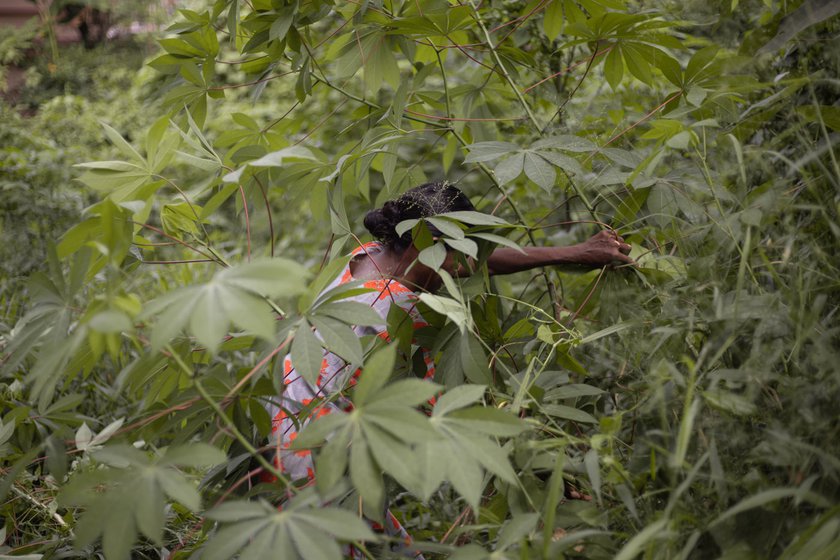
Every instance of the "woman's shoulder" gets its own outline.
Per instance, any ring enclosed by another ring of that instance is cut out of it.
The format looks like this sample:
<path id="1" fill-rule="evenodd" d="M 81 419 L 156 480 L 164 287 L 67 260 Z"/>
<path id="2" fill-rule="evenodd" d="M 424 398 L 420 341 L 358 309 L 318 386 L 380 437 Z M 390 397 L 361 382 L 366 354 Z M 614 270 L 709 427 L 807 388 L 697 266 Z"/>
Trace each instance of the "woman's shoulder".
<path id="1" fill-rule="evenodd" d="M 350 256 L 355 257 L 359 255 L 363 255 L 379 253 L 383 250 L 383 246 L 381 242 L 377 241 L 372 241 L 363 244 L 357 247 L 350 252 Z"/>

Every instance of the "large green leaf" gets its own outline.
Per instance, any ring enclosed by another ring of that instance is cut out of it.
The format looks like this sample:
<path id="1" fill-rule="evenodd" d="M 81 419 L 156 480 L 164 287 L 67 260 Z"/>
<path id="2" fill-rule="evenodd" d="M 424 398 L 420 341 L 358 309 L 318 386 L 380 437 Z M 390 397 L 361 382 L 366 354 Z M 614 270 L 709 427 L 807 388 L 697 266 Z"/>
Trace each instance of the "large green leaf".
<path id="1" fill-rule="evenodd" d="M 112 445 L 93 451 L 93 457 L 101 464 L 100 468 L 75 474 L 59 496 L 61 504 L 85 507 L 76 531 L 76 542 L 79 547 L 87 546 L 101 536 L 106 560 L 129 559 L 139 531 L 156 544 L 162 544 L 166 517 L 166 501 L 167 497 L 194 511 L 200 510 L 201 500 L 194 483 L 174 467 L 211 466 L 225 461 L 225 455 L 220 449 L 204 444 L 189 444 L 170 448 L 162 458 L 154 460 L 132 446 Z"/>
<path id="2" fill-rule="evenodd" d="M 169 342 L 185 327 L 213 354 L 217 350 L 231 323 L 251 333 L 268 340 L 273 340 L 275 328 L 273 315 L 269 303 L 262 301 L 262 296 L 289 297 L 303 292 L 308 274 L 299 264 L 289 260 L 276 258 L 260 260 L 223 270 L 216 274 L 208 283 L 178 289 L 151 302 L 143 313 L 142 317 L 158 316 L 158 320 L 153 329 L 151 339 L 153 348 L 158 349 Z"/>
<path id="3" fill-rule="evenodd" d="M 375 540 L 375 536 L 366 523 L 350 511 L 324 506 L 317 501 L 317 495 L 311 492 L 305 492 L 285 504 L 279 510 L 263 501 L 228 501 L 207 513 L 207 517 L 223 524 L 210 538 L 201 557 L 212 560 L 226 560 L 241 551 L 240 557 L 257 559 L 277 555 L 286 558 L 308 558 L 341 559 L 341 549 L 338 542 Z"/>

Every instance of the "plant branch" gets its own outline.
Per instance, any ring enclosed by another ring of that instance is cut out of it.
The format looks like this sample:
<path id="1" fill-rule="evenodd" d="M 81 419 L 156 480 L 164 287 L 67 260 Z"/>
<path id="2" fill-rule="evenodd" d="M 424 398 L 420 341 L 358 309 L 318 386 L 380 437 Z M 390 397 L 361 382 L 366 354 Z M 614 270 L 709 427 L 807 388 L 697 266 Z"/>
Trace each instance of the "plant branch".
<path id="1" fill-rule="evenodd" d="M 504 65 L 492 41 L 490 34 L 485 25 L 473 0 L 469 0 L 469 4 L 473 9 L 475 20 L 483 32 L 488 46 L 492 55 L 502 74 L 514 92 L 516 96 L 536 130 L 541 134 L 543 129 L 538 122 L 530 107 Z"/>
<path id="2" fill-rule="evenodd" d="M 244 189 L 240 183 L 239 190 L 243 204 L 245 220 L 246 229 L 247 247 L 247 259 L 249 263 L 251 259 L 251 228 L 249 212 L 247 199 L 245 195 Z"/>

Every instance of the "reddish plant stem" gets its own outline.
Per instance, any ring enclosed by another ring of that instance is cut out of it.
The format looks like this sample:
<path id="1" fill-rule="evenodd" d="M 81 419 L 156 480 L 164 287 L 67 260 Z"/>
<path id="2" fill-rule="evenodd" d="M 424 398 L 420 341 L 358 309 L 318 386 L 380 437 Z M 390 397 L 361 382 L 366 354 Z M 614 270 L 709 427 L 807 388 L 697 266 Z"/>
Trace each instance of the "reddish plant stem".
<path id="1" fill-rule="evenodd" d="M 446 121 L 484 122 L 496 122 L 513 121 L 524 120 L 526 117 L 494 118 L 464 118 L 446 117 L 427 114 L 407 109 L 404 112 L 414 115 L 437 120 Z"/>
<path id="2" fill-rule="evenodd" d="M 441 544 L 444 544 L 450 535 L 457 526 L 460 525 L 471 510 L 470 506 L 466 506 L 462 511 L 441 539 Z"/>
<path id="3" fill-rule="evenodd" d="M 578 61 L 562 70 L 543 79 L 528 87 L 522 91 L 523 94 L 527 93 L 547 81 L 562 75 L 585 63 L 590 63 L 596 57 L 611 51 L 614 46 L 610 46 L 610 47 L 601 51 L 597 52 L 593 55 L 582 60 Z"/>
<path id="4" fill-rule="evenodd" d="M 143 419 L 121 428 L 115 432 L 115 435 L 125 433 L 142 427 L 160 418 L 177 411 L 186 410 L 196 403 L 200 401 L 200 398 L 195 397 L 177 405 L 174 405 L 162 411 L 158 412 L 147 418 Z"/>
<path id="5" fill-rule="evenodd" d="M 342 102 L 337 105 L 334 109 L 311 130 L 303 137 L 299 140 L 292 145 L 298 145 L 303 142 L 313 134 L 331 118 L 343 105 L 347 103 L 348 99 L 346 97 Z"/>
<path id="6" fill-rule="evenodd" d="M 470 49 L 483 50 L 484 44 L 480 43 L 455 44 L 455 43 L 447 45 L 437 45 L 429 41 L 425 41 L 417 39 L 415 39 L 414 42 L 435 49 Z"/>
<path id="7" fill-rule="evenodd" d="M 626 128 L 608 140 L 601 148 L 606 147 L 634 128 L 647 120 L 669 103 L 678 97 L 682 95 L 683 91 L 678 91 L 672 95 L 640 119 L 630 126 Z M 599 150 L 594 151 L 583 161 L 585 163 L 600 151 L 600 147 Z"/>
<path id="8" fill-rule="evenodd" d="M 505 42 L 511 35 L 535 13 L 545 7 L 549 0 L 544 0 L 541 4 L 536 7 L 512 28 L 497 44 L 501 44 Z"/>
<path id="9" fill-rule="evenodd" d="M 563 104 L 559 106 L 557 110 L 546 125 L 546 129 L 554 119 L 560 116 L 565 107 L 572 99 L 581 86 L 583 82 L 587 77 L 596 57 L 598 56 L 597 52 L 589 58 L 589 59 L 583 74 L 573 89 L 569 94 Z M 571 178 L 567 175 L 568 180 L 571 182 Z M 595 217 L 593 212 L 593 218 Z"/>
<path id="10" fill-rule="evenodd" d="M 273 218 L 270 204 L 268 199 L 266 190 L 263 184 L 255 174 L 254 177 L 259 187 L 265 206 L 267 214 L 270 237 L 270 256 L 274 258 L 275 246 L 275 234 L 273 222 Z"/>
<path id="11" fill-rule="evenodd" d="M 264 78 L 250 82 L 245 83 L 222 85 L 224 86 L 215 86 L 207 89 L 209 91 L 220 91 L 228 89 L 234 89 L 256 85 L 276 79 L 296 72 L 291 70 L 289 71 Z"/>
<path id="12" fill-rule="evenodd" d="M 228 61 L 217 59 L 215 61 L 216 63 L 233 65 L 242 64 L 259 60 L 264 58 L 268 58 L 268 55 L 259 56 L 249 59 L 241 59 L 232 61 Z"/>
<path id="13" fill-rule="evenodd" d="M 471 55 L 460 45 L 455 42 L 447 35 L 446 37 L 451 41 L 455 48 L 456 48 L 465 56 L 472 61 L 481 66 L 493 72 L 497 71 L 495 67 L 482 62 L 477 59 Z"/>
<path id="14" fill-rule="evenodd" d="M 313 50 L 317 50 L 321 46 L 342 30 L 353 18 L 349 18 L 342 23 L 338 28 L 331 33 L 319 43 L 313 47 Z"/>
<path id="15" fill-rule="evenodd" d="M 606 271 L 607 267 L 602 267 L 596 280 L 592 287 L 587 294 L 583 301 L 569 318 L 567 325 L 568 326 L 572 325 L 588 302 L 600 283 Z"/>
<path id="16" fill-rule="evenodd" d="M 507 26 L 516 24 L 513 31 L 514 31 L 535 13 L 545 7 L 545 6 L 551 0 L 544 0 L 527 14 L 513 19 L 489 30 L 493 33 Z M 499 42 L 501 43 L 511 34 L 509 33 Z"/>
<path id="17" fill-rule="evenodd" d="M 153 231 L 160 234 L 176 243 L 181 245 L 209 259 L 214 260 L 212 256 L 191 245 L 164 232 L 163 230 L 149 224 L 138 222 L 133 222 L 134 224 Z"/>
<path id="18" fill-rule="evenodd" d="M 143 264 L 147 264 L 151 265 L 155 264 L 160 265 L 181 264 L 202 263 L 213 262 L 217 262 L 213 259 L 187 259 L 185 260 L 156 261 L 143 260 L 145 261 L 139 261 Z"/>
<path id="19" fill-rule="evenodd" d="M 265 133 L 277 124 L 286 118 L 294 109 L 300 105 L 300 101 L 296 101 L 283 115 L 261 130 L 261 133 Z"/>
<path id="20" fill-rule="evenodd" d="M 140 243 L 134 242 L 133 245 L 141 247 L 152 247 L 173 246 L 178 244 L 175 242 L 171 242 L 149 243 Z"/>
<path id="21" fill-rule="evenodd" d="M 281 351 L 291 342 L 293 335 L 290 333 L 283 342 L 276 347 L 250 370 L 225 396 L 220 403 L 223 406 L 268 362 Z"/>

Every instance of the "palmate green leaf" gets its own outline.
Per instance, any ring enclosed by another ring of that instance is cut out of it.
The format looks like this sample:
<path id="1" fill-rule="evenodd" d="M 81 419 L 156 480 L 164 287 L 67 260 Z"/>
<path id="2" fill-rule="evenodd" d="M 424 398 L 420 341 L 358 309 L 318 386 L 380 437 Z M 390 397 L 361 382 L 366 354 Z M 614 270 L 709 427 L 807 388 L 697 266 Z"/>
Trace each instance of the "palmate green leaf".
<path id="1" fill-rule="evenodd" d="M 369 408 L 375 405 L 384 410 L 388 410 L 395 404 L 399 407 L 419 405 L 427 401 L 441 389 L 439 385 L 426 380 L 414 379 L 405 379 L 390 384 L 379 390 L 373 395 L 364 397 L 364 402 L 371 411 L 379 408 Z M 357 390 L 356 399 L 357 404 L 361 402 Z"/>
<path id="2" fill-rule="evenodd" d="M 333 259 L 322 268 L 314 279 L 309 283 L 309 287 L 305 294 L 299 299 L 299 309 L 302 314 L 318 300 L 323 298 L 323 293 L 327 286 L 335 280 L 348 264 L 352 257 L 348 255 Z"/>
<path id="3" fill-rule="evenodd" d="M 459 349 L 461 366 L 465 377 L 472 383 L 485 384 L 491 383 L 490 370 L 488 366 L 488 360 L 480 341 L 480 340 L 469 331 L 464 331 L 460 333 Z"/>
<path id="4" fill-rule="evenodd" d="M 453 428 L 452 432 L 453 442 L 477 461 L 484 469 L 496 475 L 503 480 L 509 483 L 515 483 L 517 479 L 516 475 L 507 458 L 507 453 L 496 442 L 486 438 L 473 435 L 467 435 L 462 431 L 456 432 Z M 445 429 L 452 429 L 445 425 Z"/>
<path id="5" fill-rule="evenodd" d="M 551 164 L 538 154 L 527 150 L 524 154 L 524 170 L 527 177 L 548 193 L 554 185 L 556 174 Z"/>
<path id="6" fill-rule="evenodd" d="M 702 72 L 712 64 L 719 50 L 719 46 L 710 46 L 696 51 L 689 61 L 685 73 L 684 79 L 686 84 L 692 83 L 702 77 Z"/>
<path id="7" fill-rule="evenodd" d="M 80 505 L 86 507 L 76 528 L 76 543 L 80 548 L 91 544 L 101 535 L 106 560 L 128 559 L 138 531 L 157 544 L 162 544 L 166 514 L 165 505 L 167 496 L 194 511 L 200 510 L 201 501 L 195 484 L 173 468 L 174 464 L 204 466 L 225 462 L 224 452 L 205 444 L 192 444 L 169 449 L 164 457 L 155 461 L 145 453 L 128 445 L 112 445 L 92 452 L 92 456 L 101 466 L 95 470 L 76 474 L 59 496 L 60 503 L 71 505 Z"/>
<path id="8" fill-rule="evenodd" d="M 434 311 L 446 316 L 456 324 L 463 331 L 469 329 L 471 322 L 471 317 L 463 304 L 455 299 L 424 293 L 418 297 L 421 301 Z"/>
<path id="9" fill-rule="evenodd" d="M 243 290 L 231 289 L 232 297 L 228 297 L 222 300 L 222 306 L 225 312 L 232 322 L 248 332 L 270 341 L 275 334 L 276 322 L 275 315 L 263 299 Z"/>
<path id="10" fill-rule="evenodd" d="M 481 407 L 477 406 L 458 410 L 446 414 L 447 422 L 457 424 L 470 431 L 501 437 L 508 436 L 515 436 L 529 428 L 517 417 L 505 411 L 490 407 Z M 433 412 L 433 418 L 438 417 Z"/>
<path id="11" fill-rule="evenodd" d="M 317 384 L 317 380 L 321 367 L 324 356 L 324 352 L 321 342 L 312 331 L 310 325 L 306 320 L 302 320 L 299 324 L 295 332 L 295 336 L 291 348 L 291 356 L 297 373 L 314 386 Z"/>
<path id="12" fill-rule="evenodd" d="M 459 239 L 443 238 L 444 243 L 452 248 L 473 258 L 478 259 L 478 246 L 473 240 L 467 239 Z"/>
<path id="13" fill-rule="evenodd" d="M 383 82 L 387 83 L 395 90 L 400 86 L 400 71 L 392 49 L 392 38 L 385 34 L 378 35 L 369 38 L 369 48 L 367 52 L 368 56 L 363 61 L 365 86 L 369 92 L 377 92 L 383 89 Z"/>
<path id="14" fill-rule="evenodd" d="M 436 215 L 438 218 L 442 218 L 454 220 L 468 225 L 477 226 L 511 226 L 511 224 L 505 220 L 490 214 L 486 214 L 481 212 L 471 211 L 454 211 Z"/>
<path id="15" fill-rule="evenodd" d="M 168 496 L 185 506 L 192 511 L 197 511 L 201 509 L 201 497 L 196 489 L 196 485 L 178 472 L 168 469 L 164 470 L 160 469 L 157 474 L 156 479 L 158 483 Z"/>
<path id="16" fill-rule="evenodd" d="M 511 248 L 523 253 L 525 252 L 517 243 L 505 237 L 499 235 L 482 232 L 470 233 L 469 236 L 485 240 L 495 244 Z"/>
<path id="17" fill-rule="evenodd" d="M 362 407 L 385 385 L 392 374 L 396 358 L 396 348 L 392 345 L 387 345 L 377 351 L 368 358 L 365 362 L 363 370 L 353 396 L 353 400 L 356 407 Z"/>
<path id="18" fill-rule="evenodd" d="M 341 550 L 338 544 L 332 539 L 324 539 L 321 535 L 321 531 L 317 530 L 310 526 L 291 525 L 288 530 L 297 549 L 302 558 L 310 558 L 320 560 L 328 560 L 341 558 Z M 263 558 L 266 556 L 253 556 L 254 560 L 258 558 Z M 269 548 L 265 551 L 267 552 L 272 549 Z"/>
<path id="19" fill-rule="evenodd" d="M 327 442 L 321 449 L 315 460 L 315 467 L 318 474 L 316 481 L 318 489 L 323 493 L 328 492 L 343 477 L 347 467 L 349 458 L 348 451 L 352 428 L 350 424 L 345 423 Z"/>
<path id="20" fill-rule="evenodd" d="M 544 413 L 550 416 L 578 422 L 594 424 L 598 423 L 597 419 L 587 412 L 566 405 L 550 404 L 546 404 L 541 407 L 541 409 Z"/>
<path id="21" fill-rule="evenodd" d="M 549 40 L 551 41 L 555 40 L 560 33 L 563 27 L 563 5 L 561 1 L 555 0 L 550 3 L 545 9 L 543 17 L 543 30 Z"/>
<path id="22" fill-rule="evenodd" d="M 516 153 L 497 164 L 494 170 L 494 174 L 501 185 L 504 185 L 514 180 L 520 176 L 524 167 L 524 154 L 520 152 L 521 153 Z"/>
<path id="23" fill-rule="evenodd" d="M 337 541 L 359 541 L 374 540 L 375 536 L 366 523 L 350 512 L 321 504 L 313 492 L 303 492 L 278 509 L 262 501 L 250 502 L 230 500 L 208 512 L 206 517 L 224 524 L 208 541 L 203 550 L 202 558 L 216 560 L 232 558 L 241 550 L 240 558 L 316 558 L 341 559 L 341 549 Z"/>
<path id="24" fill-rule="evenodd" d="M 235 557 L 236 553 L 254 539 L 254 535 L 266 530 L 270 523 L 270 517 L 275 511 L 268 511 L 268 508 L 261 508 L 259 517 L 251 514 L 249 520 L 228 525 L 220 529 L 205 546 L 202 556 L 207 560 L 228 560 Z M 292 557 L 293 552 L 289 542 L 273 542 L 275 548 L 274 553 L 286 557 Z M 212 515 L 212 510 L 208 515 Z"/>
<path id="25" fill-rule="evenodd" d="M 430 224 L 436 228 L 442 233 L 452 239 L 463 239 L 465 236 L 464 232 L 458 224 L 452 221 L 437 217 L 429 217 L 424 219 Z"/>
<path id="26" fill-rule="evenodd" d="M 348 302 L 339 301 L 320 306 L 315 309 L 315 314 L 328 316 L 339 320 L 349 325 L 364 326 L 370 326 L 381 325 L 383 321 L 379 314 L 368 305 L 362 303 L 349 301 Z"/>
<path id="27" fill-rule="evenodd" d="M 546 392 L 543 398 L 544 401 L 567 399 L 575 398 L 583 396 L 593 396 L 603 394 L 605 390 L 586 384 L 568 384 L 550 390 Z"/>
<path id="28" fill-rule="evenodd" d="M 450 412 L 463 408 L 474 403 L 483 397 L 486 390 L 486 385 L 479 385 L 465 384 L 448 390 L 437 401 L 434 408 L 434 416 L 443 416 Z"/>
<path id="29" fill-rule="evenodd" d="M 624 71 L 624 63 L 622 59 L 619 44 L 615 44 L 607 55 L 604 60 L 604 74 L 606 79 L 613 91 L 617 91 L 623 77 Z"/>
<path id="30" fill-rule="evenodd" d="M 174 465 L 184 467 L 193 467 L 197 468 L 211 466 L 225 462 L 226 456 L 224 452 L 218 448 L 204 443 L 193 443 L 172 447 L 168 447 L 163 457 L 159 462 L 160 465 Z"/>
<path id="31" fill-rule="evenodd" d="M 464 498 L 471 507 L 477 508 L 481 498 L 481 494 L 484 483 L 484 474 L 478 462 L 471 456 L 466 453 L 450 441 L 446 443 L 448 448 L 443 456 L 448 458 L 445 467 L 445 479 L 451 482 L 456 491 Z"/>
<path id="32" fill-rule="evenodd" d="M 418 258 L 419 262 L 435 271 L 439 270 L 444 263 L 447 255 L 447 252 L 444 244 L 438 242 L 424 249 L 419 253 Z"/>
<path id="33" fill-rule="evenodd" d="M 296 262 L 285 258 L 272 258 L 255 260 L 251 262 L 222 270 L 216 275 L 216 279 L 224 284 L 234 285 L 257 294 L 272 297 L 290 297 L 298 295 L 304 291 L 306 287 L 305 283 L 310 274 L 303 266 Z"/>
<path id="34" fill-rule="evenodd" d="M 436 439 L 437 435 L 425 416 L 419 412 L 393 402 L 380 401 L 365 407 L 363 417 L 365 427 L 375 426 L 397 438 L 402 442 L 417 442 L 430 441 Z"/>
<path id="35" fill-rule="evenodd" d="M 419 466 L 413 457 L 410 446 L 398 436 L 385 430 L 381 426 L 371 422 L 364 422 L 362 425 L 361 434 L 371 455 L 381 471 L 388 474 L 405 488 L 414 494 L 418 494 L 422 487 L 422 475 L 419 471 Z M 354 444 L 361 438 L 356 436 Z"/>
<path id="36" fill-rule="evenodd" d="M 301 146 L 290 146 L 277 151 L 272 152 L 252 161 L 248 162 L 238 169 L 227 174 L 222 177 L 222 181 L 226 183 L 239 183 L 242 179 L 243 175 L 249 167 L 260 168 L 272 168 L 283 167 L 287 165 L 291 162 L 310 161 L 315 162 L 319 161 L 312 152 L 308 148 Z"/>
<path id="37" fill-rule="evenodd" d="M 303 292 L 308 274 L 304 268 L 292 261 L 277 258 L 260 260 L 223 270 L 215 275 L 210 281 L 202 285 L 181 288 L 152 301 L 141 315 L 141 319 L 158 315 L 158 319 L 152 331 L 151 342 L 153 350 L 160 349 L 188 325 L 191 333 L 212 353 L 216 352 L 231 323 L 267 340 L 272 340 L 274 332 L 273 316 L 267 303 L 263 302 L 259 296 L 292 296 Z"/>
<path id="38" fill-rule="evenodd" d="M 353 485 L 365 502 L 377 511 L 382 509 L 385 499 L 385 494 L 381 471 L 371 455 L 365 439 L 356 438 L 350 448 L 350 478 Z"/>
<path id="39" fill-rule="evenodd" d="M 102 529 L 102 547 L 106 560 L 127 560 L 130 556 L 131 547 L 136 539 L 137 531 L 132 513 L 128 511 L 128 514 L 115 514 L 104 517 L 104 526 Z M 124 507 L 126 502 L 112 503 L 108 507 L 115 508 Z"/>
<path id="40" fill-rule="evenodd" d="M 534 530 L 540 520 L 540 514 L 536 513 L 521 513 L 512 517 L 503 527 L 499 533 L 496 550 L 503 550 L 518 542 Z"/>
<path id="41" fill-rule="evenodd" d="M 146 161 L 114 128 L 103 122 L 100 123 L 103 128 L 108 139 L 126 156 L 140 165 L 144 167 L 146 166 Z"/>
<path id="42" fill-rule="evenodd" d="M 541 157 L 549 162 L 556 167 L 562 169 L 565 173 L 580 176 L 584 174 L 583 168 L 577 160 L 564 154 L 548 150 L 542 150 L 538 152 Z"/>
<path id="43" fill-rule="evenodd" d="M 487 470 L 508 482 L 515 482 L 516 475 L 509 463 L 506 452 L 488 436 L 513 436 L 526 429 L 525 424 L 511 414 L 497 409 L 480 406 L 466 407 L 480 399 L 486 389 L 485 385 L 462 385 L 446 392 L 439 400 L 430 421 L 439 436 L 437 441 L 423 442 L 417 446 L 415 453 L 417 464 L 421 465 L 419 487 L 423 497 L 428 497 L 443 480 L 449 480 L 458 492 L 471 504 L 476 504 L 480 498 L 484 475 L 483 470 Z"/>
<path id="44" fill-rule="evenodd" d="M 580 136 L 570 135 L 557 135 L 542 139 L 534 143 L 529 149 L 541 152 L 548 148 L 559 149 L 571 152 L 591 152 L 598 148 L 591 140 Z"/>
<path id="45" fill-rule="evenodd" d="M 518 146 L 509 142 L 490 141 L 488 142 L 480 142 L 466 146 L 470 153 L 464 158 L 464 163 L 475 163 L 484 162 L 496 159 L 515 152 L 519 150 Z"/>
<path id="46" fill-rule="evenodd" d="M 311 315 L 308 319 L 323 339 L 326 348 L 331 352 L 343 358 L 348 362 L 352 364 L 361 364 L 363 361 L 362 347 L 358 337 L 350 327 L 340 321 L 326 317 Z"/>
<path id="47" fill-rule="evenodd" d="M 317 483 L 323 491 L 340 479 L 344 472 L 348 443 L 350 448 L 349 459 L 350 479 L 365 501 L 378 512 L 384 498 L 384 491 L 381 473 L 387 473 L 408 490 L 419 495 L 423 487 L 423 476 L 414 460 L 412 449 L 415 444 L 435 441 L 440 437 L 426 416 L 417 411 L 414 407 L 427 400 L 439 391 L 440 386 L 416 379 L 409 379 L 387 384 L 395 359 L 395 345 L 387 345 L 368 359 L 352 395 L 355 408 L 350 414 L 335 413 L 324 416 L 306 425 L 294 442 L 293 449 L 312 448 L 327 440 L 327 444 L 318 454 L 315 461 L 317 480 L 321 475 L 320 470 L 324 470 L 324 481 Z M 342 453 L 346 455 L 336 462 L 335 458 Z"/>
<path id="48" fill-rule="evenodd" d="M 165 516 L 161 514 L 165 507 L 164 495 L 158 490 L 155 476 L 143 473 L 136 481 L 138 488 L 135 495 L 137 500 L 134 505 L 136 515 L 135 520 L 139 530 L 156 544 L 162 544 L 165 521 Z"/>

